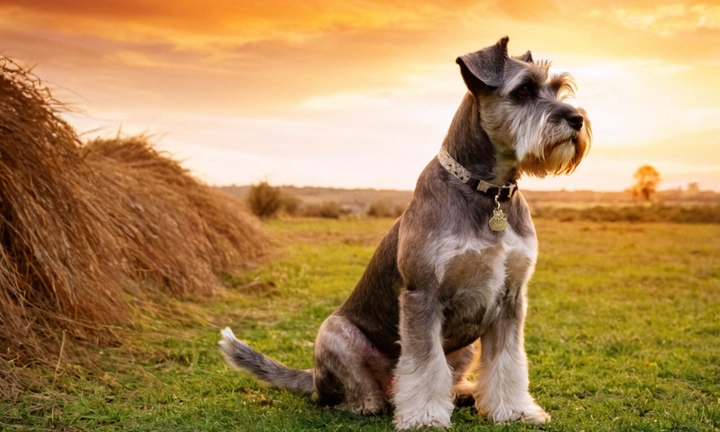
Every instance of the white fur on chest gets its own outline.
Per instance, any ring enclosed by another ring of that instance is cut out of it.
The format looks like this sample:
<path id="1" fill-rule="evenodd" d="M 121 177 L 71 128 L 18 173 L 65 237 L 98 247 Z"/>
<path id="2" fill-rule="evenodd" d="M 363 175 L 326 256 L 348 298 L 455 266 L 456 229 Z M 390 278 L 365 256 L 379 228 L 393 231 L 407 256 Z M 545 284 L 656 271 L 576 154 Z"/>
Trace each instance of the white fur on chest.
<path id="1" fill-rule="evenodd" d="M 468 338 L 477 338 L 499 316 L 503 297 L 515 298 L 517 293 L 524 290 L 533 271 L 537 254 L 537 241 L 535 235 L 521 237 L 509 226 L 498 238 L 485 239 L 474 237 L 445 236 L 437 245 L 435 275 L 442 288 L 447 309 L 444 336 L 449 340 L 461 341 Z"/>
<path id="2" fill-rule="evenodd" d="M 435 275 L 438 281 L 443 284 L 448 267 L 459 265 L 468 266 L 482 263 L 490 271 L 485 276 L 496 280 L 490 285 L 503 285 L 506 275 L 532 272 L 537 256 L 537 240 L 534 235 L 523 237 L 519 236 L 509 225 L 502 235 L 499 241 L 495 239 L 484 239 L 473 235 L 468 236 L 448 235 L 438 239 L 434 249 L 435 257 Z M 469 252 L 477 257 L 477 263 L 466 260 L 461 261 L 456 258 L 467 256 Z"/>

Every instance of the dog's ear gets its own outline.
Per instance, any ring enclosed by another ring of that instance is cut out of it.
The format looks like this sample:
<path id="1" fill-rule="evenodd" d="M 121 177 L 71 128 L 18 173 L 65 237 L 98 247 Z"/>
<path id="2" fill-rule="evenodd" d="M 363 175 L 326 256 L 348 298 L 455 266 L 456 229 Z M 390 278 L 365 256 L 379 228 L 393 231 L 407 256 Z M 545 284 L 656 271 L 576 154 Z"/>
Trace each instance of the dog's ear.
<path id="1" fill-rule="evenodd" d="M 516 58 L 519 60 L 528 63 L 533 63 L 533 58 L 531 52 L 528 50 L 526 53 Z"/>
<path id="2" fill-rule="evenodd" d="M 481 91 L 487 87 L 499 87 L 503 80 L 505 62 L 508 58 L 507 49 L 509 38 L 506 36 L 498 41 L 495 45 L 488 47 L 476 52 L 467 54 L 457 58 L 456 63 L 460 65 L 462 77 L 470 91 L 476 95 Z"/>

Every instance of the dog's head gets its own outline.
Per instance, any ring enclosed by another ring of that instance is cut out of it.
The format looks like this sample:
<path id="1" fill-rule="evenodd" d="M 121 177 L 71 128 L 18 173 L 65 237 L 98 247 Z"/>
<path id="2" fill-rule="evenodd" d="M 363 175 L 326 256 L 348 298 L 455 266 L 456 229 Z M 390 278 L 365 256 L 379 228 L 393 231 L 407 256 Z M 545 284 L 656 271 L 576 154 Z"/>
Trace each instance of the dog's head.
<path id="1" fill-rule="evenodd" d="M 574 171 L 589 149 L 591 140 L 590 123 L 584 110 L 567 104 L 564 100 L 574 94 L 575 83 L 569 74 L 549 75 L 549 61 L 534 61 L 530 51 L 519 57 L 509 57 L 507 51 L 508 37 L 501 39 L 494 45 L 479 51 L 462 56 L 457 59 L 465 83 L 479 105 L 480 124 L 500 154 L 514 156 L 518 171 L 539 177 L 549 174 L 567 174 Z"/>

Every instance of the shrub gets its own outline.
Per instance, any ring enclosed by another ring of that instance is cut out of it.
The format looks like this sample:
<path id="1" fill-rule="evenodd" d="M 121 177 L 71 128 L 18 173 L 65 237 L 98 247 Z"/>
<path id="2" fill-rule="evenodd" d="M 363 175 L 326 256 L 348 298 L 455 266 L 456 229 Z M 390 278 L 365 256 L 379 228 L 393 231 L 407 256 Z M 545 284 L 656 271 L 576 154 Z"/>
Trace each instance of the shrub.
<path id="1" fill-rule="evenodd" d="M 321 217 L 329 219 L 338 219 L 341 214 L 341 209 L 338 203 L 334 201 L 326 201 L 321 204 L 319 211 Z"/>
<path id="2" fill-rule="evenodd" d="M 372 203 L 368 210 L 368 216 L 373 217 L 386 217 L 389 212 L 388 207 L 385 201 L 380 200 Z"/>
<path id="3" fill-rule="evenodd" d="M 294 216 L 298 214 L 300 206 L 300 200 L 294 195 L 289 193 L 281 192 L 281 211 L 284 211 L 287 215 Z"/>
<path id="4" fill-rule="evenodd" d="M 301 212 L 302 216 L 311 217 L 318 217 L 330 219 L 339 219 L 341 215 L 341 207 L 337 202 L 333 201 L 326 201 L 319 204 L 310 204 L 305 206 Z"/>
<path id="5" fill-rule="evenodd" d="M 699 223 L 720 224 L 720 205 L 694 205 L 690 206 L 654 204 L 656 205 L 614 206 L 595 206 L 586 208 L 544 207 L 534 207 L 532 212 L 534 217 L 542 218 L 555 219 L 565 222 L 583 220 L 599 222 L 625 222 L 648 223 L 662 222 L 669 223 L 685 223 L 694 224 Z"/>
<path id="6" fill-rule="evenodd" d="M 384 200 L 378 200 L 371 204 L 368 210 L 368 216 L 373 217 L 381 218 L 392 217 L 397 217 L 401 216 L 404 210 L 401 206 L 396 206 L 393 208 Z"/>
<path id="7" fill-rule="evenodd" d="M 282 205 L 282 194 L 279 188 L 271 186 L 268 182 L 264 181 L 252 185 L 249 192 L 247 200 L 252 213 L 261 218 L 270 218 L 276 216 Z"/>

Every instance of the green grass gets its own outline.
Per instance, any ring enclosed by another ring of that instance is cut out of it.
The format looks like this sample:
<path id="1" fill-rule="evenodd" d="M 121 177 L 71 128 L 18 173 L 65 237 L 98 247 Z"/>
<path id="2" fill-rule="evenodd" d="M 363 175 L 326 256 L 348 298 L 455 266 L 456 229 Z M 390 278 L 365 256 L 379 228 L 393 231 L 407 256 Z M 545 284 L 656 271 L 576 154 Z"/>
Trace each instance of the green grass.
<path id="1" fill-rule="evenodd" d="M 685 225 L 571 222 L 537 219 L 541 251 L 536 273 L 530 285 L 526 345 L 530 362 L 531 392 L 554 419 L 543 428 L 517 423 L 494 425 L 476 416 L 471 408 L 455 409 L 452 430 L 643 431 L 720 431 L 720 240 L 720 225 Z M 122 347 L 98 349 L 94 356 L 95 368 L 63 364 L 55 378 L 50 370 L 47 380 L 55 385 L 36 388 L 12 402 L 0 402 L 0 430 L 49 430 L 196 431 L 391 430 L 391 416 L 362 417 L 336 410 L 316 407 L 311 399 L 263 387 L 244 373 L 226 367 L 216 347 L 220 327 L 227 325 L 254 347 L 293 367 L 310 368 L 314 336 L 322 320 L 343 301 L 358 279 L 380 238 L 393 222 L 389 220 L 341 221 L 331 220 L 270 221 L 266 226 L 286 245 L 271 262 L 251 274 L 226 276 L 227 294 L 203 302 L 169 301 L 164 308 L 138 308 L 143 317 L 133 328 L 121 331 L 126 343 Z"/>

